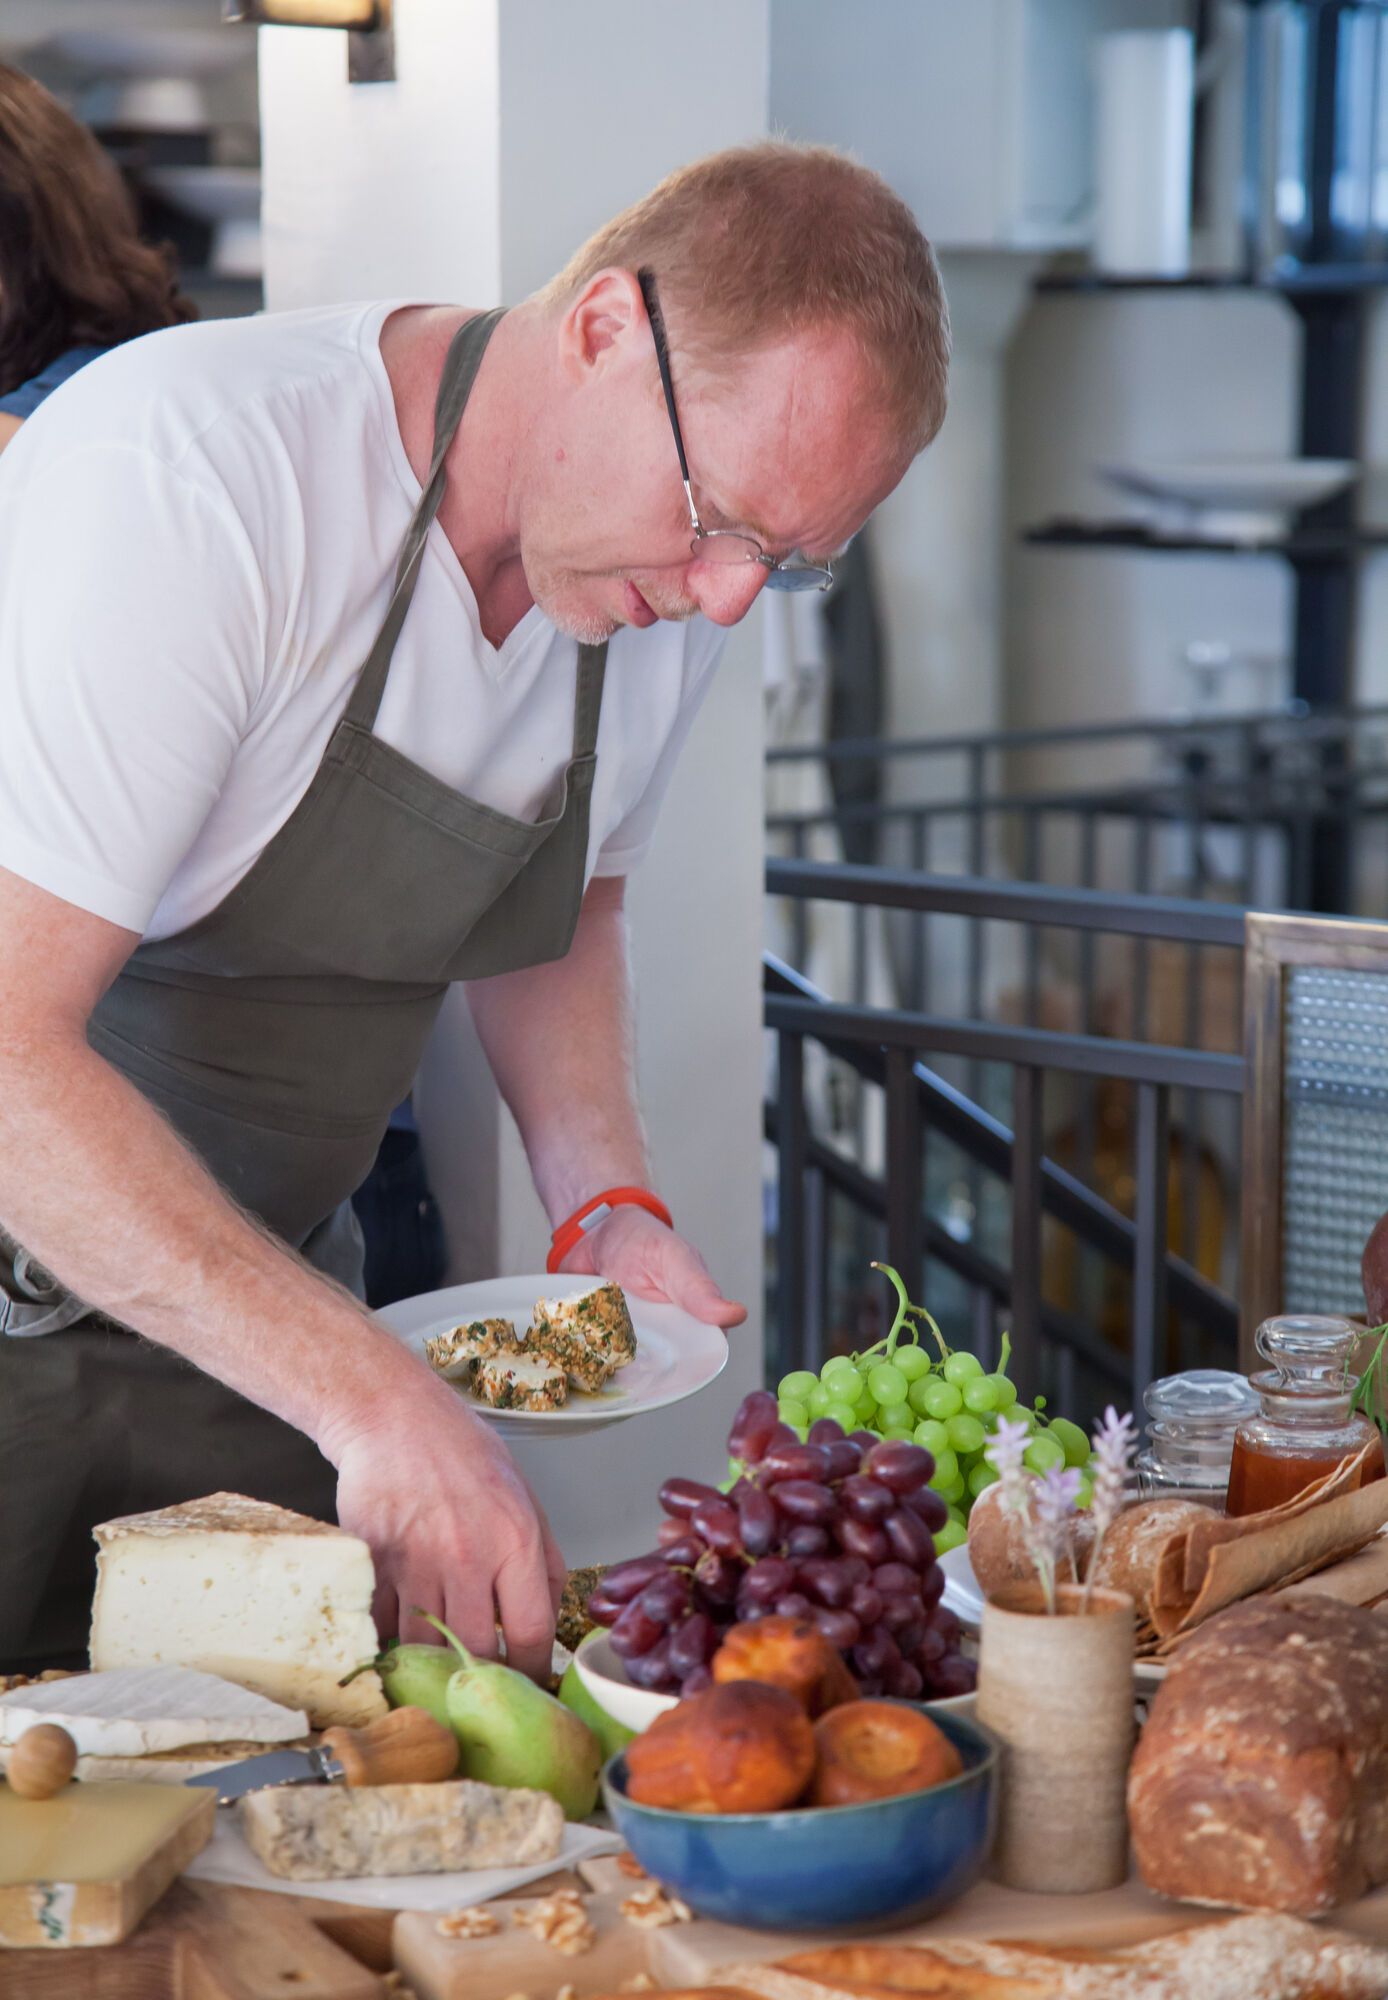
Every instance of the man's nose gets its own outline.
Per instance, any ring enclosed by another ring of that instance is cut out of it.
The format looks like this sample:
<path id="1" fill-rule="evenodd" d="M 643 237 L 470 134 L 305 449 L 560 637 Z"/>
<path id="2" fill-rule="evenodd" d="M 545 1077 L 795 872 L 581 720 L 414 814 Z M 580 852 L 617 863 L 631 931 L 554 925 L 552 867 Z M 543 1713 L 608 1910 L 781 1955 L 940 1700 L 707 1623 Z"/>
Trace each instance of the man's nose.
<path id="1" fill-rule="evenodd" d="M 711 621 L 722 626 L 733 626 L 746 615 L 765 584 L 768 572 L 764 565 L 755 561 L 731 564 L 696 561 L 688 565 L 688 587 L 701 613 Z"/>

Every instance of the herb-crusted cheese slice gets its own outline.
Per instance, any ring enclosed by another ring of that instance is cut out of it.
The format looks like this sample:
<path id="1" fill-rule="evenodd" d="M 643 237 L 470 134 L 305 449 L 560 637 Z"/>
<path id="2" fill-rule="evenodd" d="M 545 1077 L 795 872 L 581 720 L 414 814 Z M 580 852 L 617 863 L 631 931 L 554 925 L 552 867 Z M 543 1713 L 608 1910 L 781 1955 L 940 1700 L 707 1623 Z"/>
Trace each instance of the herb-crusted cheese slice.
<path id="1" fill-rule="evenodd" d="M 193 1667 L 305 1712 L 315 1726 L 365 1723 L 387 1711 L 378 1676 L 368 1672 L 340 1688 L 341 1678 L 377 1654 L 379 1644 L 371 1612 L 375 1573 L 367 1543 L 331 1525 L 239 1495 L 225 1493 L 97 1526 L 97 1579 L 90 1644 L 92 1666 L 98 1670 L 163 1664 Z"/>
<path id="2" fill-rule="evenodd" d="M 540 1349 L 567 1356 L 571 1364 L 577 1356 L 584 1356 L 589 1369 L 605 1368 L 608 1375 L 633 1361 L 636 1351 L 636 1335 L 624 1294 L 619 1286 L 610 1283 L 583 1291 L 537 1301 L 527 1342 Z"/>
<path id="3" fill-rule="evenodd" d="M 470 1381 L 475 1373 L 477 1362 L 504 1353 L 519 1353 L 520 1347 L 514 1324 L 505 1318 L 489 1318 L 458 1326 L 447 1332 L 428 1339 L 424 1343 L 426 1358 L 436 1371 L 452 1380 Z"/>
<path id="4" fill-rule="evenodd" d="M 522 1356 L 500 1355 L 478 1363 L 474 1386 L 477 1396 L 493 1408 L 539 1411 L 555 1410 L 566 1402 L 568 1388 L 566 1372 L 556 1361 L 542 1356 Z"/>
<path id="5" fill-rule="evenodd" d="M 287 1879 L 310 1880 L 399 1875 L 527 1865 L 552 1860 L 560 1853 L 564 1824 L 563 1810 L 550 1795 L 534 1790 L 499 1788 L 467 1780 L 440 1783 L 357 1788 L 304 1786 L 269 1789 L 247 1795 L 238 1805 L 240 1829 L 253 1851 L 273 1874 Z"/>

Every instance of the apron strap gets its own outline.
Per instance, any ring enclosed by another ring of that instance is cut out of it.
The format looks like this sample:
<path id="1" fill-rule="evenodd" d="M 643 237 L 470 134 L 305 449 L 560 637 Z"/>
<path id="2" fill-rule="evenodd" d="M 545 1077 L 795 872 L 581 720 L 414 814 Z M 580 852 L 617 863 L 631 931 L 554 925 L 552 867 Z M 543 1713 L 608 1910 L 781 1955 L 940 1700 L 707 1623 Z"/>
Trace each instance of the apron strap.
<path id="1" fill-rule="evenodd" d="M 573 760 L 586 758 L 595 754 L 607 656 L 607 641 L 595 645 L 581 644 L 579 648 L 575 703 Z"/>
<path id="2" fill-rule="evenodd" d="M 436 403 L 433 453 L 429 473 L 400 552 L 393 592 L 383 620 L 345 711 L 346 719 L 368 730 L 374 725 L 400 631 L 410 605 L 430 526 L 436 516 L 446 485 L 445 461 L 460 424 L 466 402 L 491 337 L 506 309 L 497 308 L 467 320 L 453 336 L 442 370 Z"/>

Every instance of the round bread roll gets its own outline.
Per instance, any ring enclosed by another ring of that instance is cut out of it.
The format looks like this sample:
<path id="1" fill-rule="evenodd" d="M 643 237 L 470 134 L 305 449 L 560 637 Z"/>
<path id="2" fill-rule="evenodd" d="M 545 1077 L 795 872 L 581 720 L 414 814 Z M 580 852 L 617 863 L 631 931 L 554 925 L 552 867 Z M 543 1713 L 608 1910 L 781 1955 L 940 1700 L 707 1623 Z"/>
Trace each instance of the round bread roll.
<path id="1" fill-rule="evenodd" d="M 1149 1618 L 1159 1556 L 1167 1540 L 1208 1516 L 1210 1510 L 1198 1502 L 1171 1497 L 1141 1499 L 1124 1509 L 1112 1523 L 1100 1548 L 1094 1568 L 1094 1584 L 1132 1595 L 1140 1620 Z"/>
<path id="2" fill-rule="evenodd" d="M 990 1598 L 1007 1583 L 1035 1580 L 1035 1570 L 1026 1547 L 1020 1518 L 1002 1507 L 1002 1483 L 996 1482 L 986 1487 L 973 1504 L 968 1523 L 968 1547 L 972 1569 L 984 1598 Z M 1088 1514 L 1082 1511 L 1076 1516 L 1072 1533 L 1073 1554 L 1082 1567 L 1093 1536 Z M 1075 1581 L 1075 1560 L 1067 1560 L 1058 1569 L 1059 1582 Z"/>

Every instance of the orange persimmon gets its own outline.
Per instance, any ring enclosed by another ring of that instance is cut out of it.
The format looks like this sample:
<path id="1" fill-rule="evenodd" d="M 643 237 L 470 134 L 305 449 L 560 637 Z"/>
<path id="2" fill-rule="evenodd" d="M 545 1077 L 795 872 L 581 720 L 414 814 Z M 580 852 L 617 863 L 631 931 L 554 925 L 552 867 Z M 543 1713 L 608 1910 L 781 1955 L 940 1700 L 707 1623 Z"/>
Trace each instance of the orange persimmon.
<path id="1" fill-rule="evenodd" d="M 735 1625 L 724 1638 L 710 1665 L 714 1680 L 719 1684 L 754 1681 L 781 1688 L 794 1696 L 812 1719 L 841 1704 L 857 1700 L 859 1689 L 841 1655 L 808 1618 L 773 1616 L 756 1622 Z"/>
<path id="2" fill-rule="evenodd" d="M 963 1767 L 957 1748 L 927 1716 L 905 1705 L 885 1701 L 861 1700 L 833 1709 L 815 1724 L 816 1768 L 806 1803 L 817 1806 L 848 1805 L 930 1788 L 960 1774 Z"/>
<path id="3" fill-rule="evenodd" d="M 711 1688 L 665 1712 L 626 1748 L 627 1792 L 635 1802 L 667 1809 L 714 1814 L 775 1811 L 794 1803 L 805 1790 L 815 1766 L 815 1743 L 811 1724 L 797 1701 L 782 1689 L 746 1681 Z"/>

